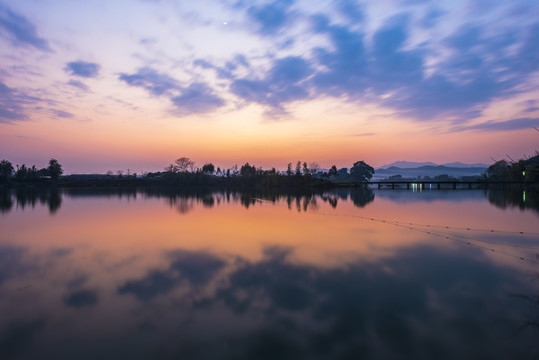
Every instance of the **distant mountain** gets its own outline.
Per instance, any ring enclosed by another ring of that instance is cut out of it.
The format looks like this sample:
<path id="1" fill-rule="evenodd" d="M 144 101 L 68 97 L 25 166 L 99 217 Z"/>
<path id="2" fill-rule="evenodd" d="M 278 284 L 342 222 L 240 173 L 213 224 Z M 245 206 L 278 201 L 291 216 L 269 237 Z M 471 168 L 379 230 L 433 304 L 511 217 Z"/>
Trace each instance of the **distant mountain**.
<path id="1" fill-rule="evenodd" d="M 430 162 L 415 162 L 401 161 L 397 161 L 390 164 L 384 165 L 376 169 L 387 169 L 393 167 L 402 168 L 400 169 L 417 168 L 423 166 L 429 166 L 427 165 L 433 166 L 437 166 L 437 164 Z"/>
<path id="2" fill-rule="evenodd" d="M 459 162 L 446 163 L 441 165 L 430 162 L 417 162 L 399 161 L 394 162 L 377 168 L 378 169 L 388 169 L 392 167 L 403 169 L 416 169 L 425 166 L 443 166 L 451 168 L 488 168 L 489 165 L 479 163 L 473 164 L 467 164 Z"/>
<path id="3" fill-rule="evenodd" d="M 387 178 L 391 176 L 400 175 L 404 178 L 433 177 L 444 175 L 448 175 L 454 177 L 473 176 L 477 176 L 484 172 L 488 167 L 487 165 L 479 164 L 477 164 L 482 166 L 469 166 L 457 167 L 441 165 L 425 165 L 412 168 L 404 168 L 393 166 L 388 167 L 390 168 L 380 168 L 376 169 L 373 179 L 374 180 Z"/>
<path id="4" fill-rule="evenodd" d="M 485 164 L 479 163 L 471 164 L 467 164 L 459 162 L 451 162 L 453 163 L 448 163 L 442 164 L 442 166 L 460 168 L 487 168 L 490 166 Z"/>

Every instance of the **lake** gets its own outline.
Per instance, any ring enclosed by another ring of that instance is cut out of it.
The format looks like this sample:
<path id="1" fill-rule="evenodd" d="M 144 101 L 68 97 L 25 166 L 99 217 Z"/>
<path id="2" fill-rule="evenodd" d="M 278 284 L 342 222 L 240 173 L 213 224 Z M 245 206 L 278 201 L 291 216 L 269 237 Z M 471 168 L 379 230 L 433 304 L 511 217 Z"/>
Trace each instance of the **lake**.
<path id="1" fill-rule="evenodd" d="M 0 359 L 236 359 L 523 359 L 539 357 L 539 209 L 536 192 L 481 190 L 399 190 L 339 189 L 318 193 L 255 193 L 211 190 L 167 191 L 158 189 L 128 190 L 70 190 L 0 192 Z"/>

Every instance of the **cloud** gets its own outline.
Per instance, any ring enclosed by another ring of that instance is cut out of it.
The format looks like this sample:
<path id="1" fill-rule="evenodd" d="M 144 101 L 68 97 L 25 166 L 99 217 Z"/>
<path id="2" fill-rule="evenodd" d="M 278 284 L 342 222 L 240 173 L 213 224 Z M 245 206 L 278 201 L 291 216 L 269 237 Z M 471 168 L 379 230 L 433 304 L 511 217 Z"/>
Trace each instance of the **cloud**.
<path id="1" fill-rule="evenodd" d="M 536 45 L 539 34 L 539 24 L 532 25 L 509 23 L 504 23 L 493 31 L 480 22 L 466 23 L 441 39 L 429 39 L 421 43 L 412 45 L 414 26 L 434 28 L 441 21 L 445 21 L 445 13 L 439 9 L 426 7 L 420 14 L 400 13 L 388 19 L 372 33 L 367 33 L 357 26 L 357 22 L 334 22 L 331 18 L 335 12 L 309 15 L 311 35 L 326 37 L 330 45 L 316 47 L 300 56 L 294 56 L 272 60 L 272 68 L 258 77 L 231 77 L 230 91 L 244 101 L 257 103 L 266 106 L 266 115 L 276 118 L 287 116 L 286 106 L 294 101 L 326 96 L 336 97 L 351 102 L 362 101 L 374 103 L 395 110 L 397 115 L 427 122 L 434 118 L 455 123 L 468 121 L 480 117 L 483 110 L 495 99 L 508 98 L 526 90 L 525 84 L 531 73 L 539 70 L 539 49 Z M 270 2 L 267 6 L 279 9 L 274 16 L 272 10 L 262 16 L 262 7 L 253 7 L 249 9 L 251 16 L 258 21 L 262 35 L 274 33 L 286 24 L 290 3 Z M 337 12 L 361 20 L 364 13 L 356 2 L 343 0 L 336 5 Z M 421 24 L 426 13 L 430 14 L 430 24 Z M 207 62 L 198 64 L 206 68 L 217 68 Z M 295 16 L 308 16 L 295 9 Z M 274 74 L 281 71 L 281 77 Z M 287 61 L 286 66 L 279 66 Z"/>
<path id="2" fill-rule="evenodd" d="M 175 90 L 180 89 L 180 85 L 176 80 L 165 74 L 161 74 L 150 68 L 145 67 L 140 69 L 135 73 L 130 75 L 124 73 L 120 74 L 119 79 L 132 86 L 143 88 L 152 94 L 157 96 L 162 95 L 171 90 Z"/>
<path id="3" fill-rule="evenodd" d="M 461 126 L 453 127 L 449 132 L 458 132 L 474 130 L 487 131 L 508 131 L 526 129 L 532 129 L 539 126 L 539 118 L 518 118 L 505 121 L 487 121 L 479 124 L 466 126 Z"/>
<path id="4" fill-rule="evenodd" d="M 187 88 L 183 89 L 181 95 L 174 97 L 171 99 L 173 103 L 177 107 L 179 112 L 183 114 L 200 113 L 205 113 L 217 109 L 225 104 L 224 100 L 217 96 L 210 87 L 202 83 L 192 83 Z"/>
<path id="5" fill-rule="evenodd" d="M 54 109 L 50 109 L 50 112 L 57 117 L 62 118 L 73 118 L 74 116 L 74 114 L 62 110 Z"/>
<path id="6" fill-rule="evenodd" d="M 232 82 L 230 88 L 233 93 L 243 99 L 249 102 L 255 102 L 268 107 L 267 114 L 273 117 L 277 117 L 287 113 L 283 104 L 295 101 L 308 99 L 310 96 L 309 89 L 305 82 L 312 74 L 313 70 L 307 61 L 299 57 L 290 56 L 285 58 L 278 59 L 273 62 L 272 66 L 261 79 L 239 79 Z"/>
<path id="7" fill-rule="evenodd" d="M 99 64 L 82 61 L 76 61 L 67 63 L 64 69 L 68 74 L 88 78 L 93 78 L 97 76 L 99 72 L 100 68 Z"/>
<path id="8" fill-rule="evenodd" d="M 69 80 L 67 84 L 69 85 L 77 88 L 84 91 L 88 91 L 89 87 L 80 81 L 76 80 L 71 79 L 73 80 Z"/>
<path id="9" fill-rule="evenodd" d="M 338 11 L 344 16 L 351 22 L 355 24 L 360 23 L 365 20 L 365 16 L 361 5 L 357 1 L 353 0 L 338 0 L 336 6 Z"/>
<path id="10" fill-rule="evenodd" d="M 290 6 L 294 3 L 294 0 L 277 0 L 260 6 L 256 5 L 252 6 L 247 9 L 247 13 L 251 20 L 252 20 L 257 24 L 259 33 L 263 35 L 274 35 L 287 24 L 294 17 L 289 10 Z"/>
<path id="11" fill-rule="evenodd" d="M 2 246 L 0 249 L 0 285 L 7 280 L 11 279 L 9 278 L 20 276 L 31 270 L 35 270 L 33 266 L 31 266 L 25 261 L 25 257 L 28 252 L 26 248 L 18 247 L 6 246 Z M 9 197 L 8 201 L 11 202 L 11 197 Z"/>
<path id="12" fill-rule="evenodd" d="M 250 66 L 248 61 L 245 56 L 240 54 L 236 54 L 231 61 L 227 61 L 224 66 L 218 66 L 205 59 L 197 59 L 192 62 L 195 67 L 199 67 L 203 69 L 210 69 L 216 71 L 217 75 L 220 79 L 227 79 L 232 80 L 235 78 L 234 73 L 237 70 L 242 67 L 248 69 Z"/>
<path id="13" fill-rule="evenodd" d="M 205 84 L 200 82 L 195 82 L 185 87 L 168 75 L 160 73 L 150 68 L 141 68 L 135 73 L 130 75 L 124 73 L 120 74 L 119 79 L 132 86 L 143 88 L 153 95 L 158 96 L 168 96 L 177 109 L 176 114 L 183 116 L 198 113 L 206 113 L 214 110 L 224 105 L 225 101 L 214 93 L 212 88 Z M 214 67 L 203 60 L 197 60 L 194 64 L 206 68 Z"/>
<path id="14" fill-rule="evenodd" d="M 0 336 L 0 356 L 5 359 L 15 358 L 19 357 L 26 350 L 32 346 L 37 336 L 41 334 L 45 328 L 47 322 L 45 318 L 38 318 L 31 320 L 21 320 L 10 322 L 2 332 Z"/>
<path id="15" fill-rule="evenodd" d="M 27 46 L 34 47 L 40 50 L 47 51 L 51 51 L 48 42 L 44 39 L 38 36 L 35 26 L 24 17 L 12 11 L 8 8 L 0 4 L 0 29 L 5 36 L 16 46 Z"/>
<path id="16" fill-rule="evenodd" d="M 4 83 L 0 82 L 0 123 L 12 123 L 16 121 L 22 121 L 27 119 L 28 117 L 25 110 L 25 105 L 34 104 L 40 101 L 40 99 L 26 94 L 24 92 L 7 87 Z"/>
<path id="17" fill-rule="evenodd" d="M 434 116 L 465 120 L 478 117 L 489 102 L 498 97 L 509 97 L 518 92 L 517 87 L 525 80 L 529 73 L 539 68 L 538 56 L 539 52 L 531 39 L 538 39 L 539 26 L 532 26 L 524 31 L 523 41 L 513 34 L 514 28 L 500 28 L 496 34 L 487 33 L 483 27 L 466 25 L 444 39 L 435 43 L 448 49 L 449 55 L 444 58 L 427 75 L 426 58 L 432 55 L 428 43 L 412 47 L 406 46 L 410 33 L 410 17 L 406 14 L 398 15 L 386 21 L 372 36 L 372 46 L 365 47 L 364 33 L 353 31 L 350 27 L 330 24 L 329 18 L 319 14 L 311 17 L 312 32 L 327 35 L 332 47 L 312 49 L 314 57 L 310 60 L 312 66 L 319 69 L 312 77 L 315 93 L 338 97 L 347 97 L 350 102 L 360 99 L 380 104 L 398 111 L 403 115 L 420 120 L 431 120 Z M 518 48 L 517 52 L 510 52 L 509 48 Z"/>
<path id="18" fill-rule="evenodd" d="M 136 297 L 139 301 L 148 301 L 159 295 L 166 294 L 170 292 L 181 284 L 186 281 L 193 286 L 199 286 L 207 283 L 225 266 L 225 262 L 221 259 L 211 254 L 200 252 L 181 250 L 176 250 L 166 255 L 171 261 L 170 266 L 165 270 L 152 270 L 142 279 L 128 281 L 117 289 L 119 294 L 131 294 Z"/>
<path id="19" fill-rule="evenodd" d="M 64 304 L 69 307 L 78 308 L 92 306 L 96 305 L 98 301 L 97 295 L 95 291 L 83 290 L 73 292 L 68 295 L 64 298 Z"/>
<path id="20" fill-rule="evenodd" d="M 27 117 L 19 103 L 15 100 L 16 94 L 14 90 L 8 87 L 4 84 L 0 82 L 0 123 L 9 123 L 13 121 L 21 120 L 25 120 Z"/>

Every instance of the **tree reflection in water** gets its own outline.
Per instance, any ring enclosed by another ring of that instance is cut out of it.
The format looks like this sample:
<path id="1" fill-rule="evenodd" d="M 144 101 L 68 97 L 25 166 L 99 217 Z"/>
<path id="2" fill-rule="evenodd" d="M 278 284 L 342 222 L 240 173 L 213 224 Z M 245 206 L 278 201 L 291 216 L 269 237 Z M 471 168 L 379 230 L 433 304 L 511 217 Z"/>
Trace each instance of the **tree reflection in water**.
<path id="1" fill-rule="evenodd" d="M 425 233 L 363 219 L 358 215 L 393 216 L 404 210 L 414 215 L 418 224 L 433 213 L 450 216 L 447 208 L 470 221 L 483 219 L 479 214 L 493 208 L 480 191 L 452 193 L 460 200 L 435 201 L 444 194 L 432 191 L 428 194 L 406 193 L 417 202 L 376 197 L 380 204 L 371 205 L 377 192 L 367 189 L 337 189 L 319 193 L 243 192 L 209 189 L 183 190 L 149 189 L 77 189 L 0 193 L 2 228 L 0 235 L 0 355 L 2 359 L 64 358 L 241 359 L 336 359 L 529 358 L 537 354 L 537 332 L 527 331 L 536 327 L 537 297 L 505 294 L 536 294 L 535 286 L 522 277 L 522 261 L 496 255 L 489 250 L 431 236 Z M 529 212 L 495 210 L 497 220 L 508 218 L 522 226 Z M 512 234 L 484 232 L 482 236 L 513 244 Z M 28 211 L 32 206 L 56 213 L 51 222 L 38 211 Z M 461 201 L 467 193 L 475 196 L 473 203 Z M 520 240 L 523 247 L 534 240 L 532 235 Z M 448 231 L 457 234 L 458 224 Z M 21 231 L 21 224 L 33 224 Z"/>

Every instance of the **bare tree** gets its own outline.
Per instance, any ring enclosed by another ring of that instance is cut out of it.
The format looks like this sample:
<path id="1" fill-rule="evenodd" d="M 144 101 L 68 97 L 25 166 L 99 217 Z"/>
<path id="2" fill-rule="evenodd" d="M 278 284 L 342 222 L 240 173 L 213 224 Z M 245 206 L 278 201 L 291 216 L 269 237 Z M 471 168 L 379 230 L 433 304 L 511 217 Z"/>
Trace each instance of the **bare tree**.
<path id="1" fill-rule="evenodd" d="M 316 162 L 310 162 L 309 164 L 309 168 L 310 174 L 314 177 L 320 168 L 320 165 Z"/>
<path id="2" fill-rule="evenodd" d="M 192 161 L 187 157 L 182 157 L 175 160 L 175 164 L 174 168 L 175 172 L 187 172 L 188 170 L 193 171 L 193 170 L 195 163 Z"/>

